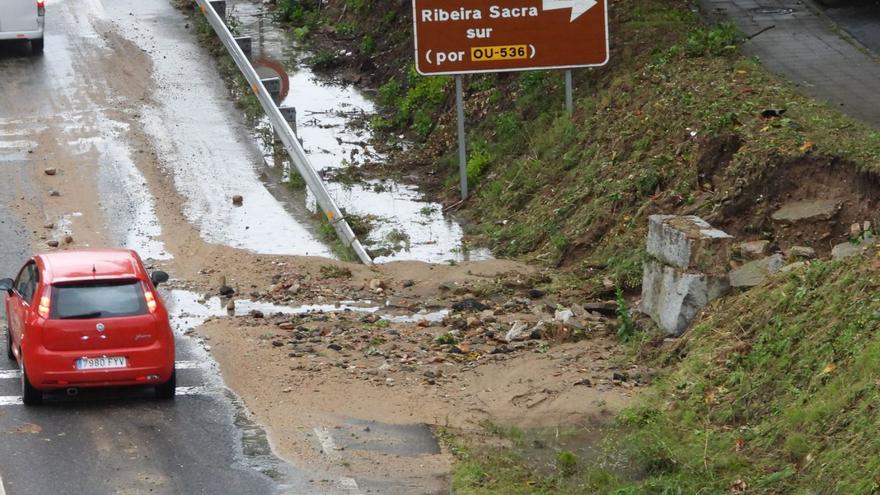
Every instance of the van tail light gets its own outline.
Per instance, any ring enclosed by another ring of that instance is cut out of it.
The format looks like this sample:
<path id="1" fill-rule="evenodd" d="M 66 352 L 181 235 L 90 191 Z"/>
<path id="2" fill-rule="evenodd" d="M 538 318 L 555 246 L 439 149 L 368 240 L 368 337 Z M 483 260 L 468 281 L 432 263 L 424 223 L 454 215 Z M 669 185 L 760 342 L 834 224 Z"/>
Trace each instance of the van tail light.
<path id="1" fill-rule="evenodd" d="M 45 14 L 45 1 L 43 0 L 37 0 L 36 4 L 37 6 L 38 12 L 38 16 L 44 16 Z"/>
<path id="2" fill-rule="evenodd" d="M 151 313 L 155 313 L 157 308 L 157 302 L 154 293 L 150 290 L 145 290 L 145 297 L 148 309 Z"/>
<path id="3" fill-rule="evenodd" d="M 38 314 L 43 318 L 48 319 L 50 311 L 50 296 L 42 296 L 39 303 L 38 308 Z"/>

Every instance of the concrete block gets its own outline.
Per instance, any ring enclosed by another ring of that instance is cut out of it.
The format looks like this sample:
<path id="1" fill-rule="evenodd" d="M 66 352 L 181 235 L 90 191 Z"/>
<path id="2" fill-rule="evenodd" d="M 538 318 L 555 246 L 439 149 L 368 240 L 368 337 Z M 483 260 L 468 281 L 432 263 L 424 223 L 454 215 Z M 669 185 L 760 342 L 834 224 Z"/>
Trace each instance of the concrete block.
<path id="1" fill-rule="evenodd" d="M 252 55 L 252 38 L 249 36 L 242 36 L 233 38 L 246 57 L 250 58 Z"/>
<path id="2" fill-rule="evenodd" d="M 281 92 L 281 79 L 278 77 L 261 78 L 261 82 L 269 93 L 273 96 L 278 96 Z"/>
<path id="3" fill-rule="evenodd" d="M 730 286 L 726 275 L 719 276 L 688 272 L 676 267 L 668 266 L 658 260 L 648 260 L 644 265 L 641 306 L 640 310 L 651 317 L 658 326 L 670 334 L 679 335 L 686 330 L 700 310 L 711 301 L 725 294 Z"/>
<path id="4" fill-rule="evenodd" d="M 733 237 L 722 231 L 714 228 L 698 216 L 653 215 L 649 217 L 647 249 L 649 255 L 666 264 L 687 271 L 698 272 L 720 276 L 727 272 Z"/>

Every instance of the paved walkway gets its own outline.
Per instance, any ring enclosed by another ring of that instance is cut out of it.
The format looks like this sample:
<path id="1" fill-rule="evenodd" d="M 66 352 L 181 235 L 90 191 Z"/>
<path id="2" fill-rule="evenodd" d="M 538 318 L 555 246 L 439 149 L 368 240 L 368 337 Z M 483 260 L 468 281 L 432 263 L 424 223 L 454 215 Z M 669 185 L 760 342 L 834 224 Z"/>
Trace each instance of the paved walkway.
<path id="1" fill-rule="evenodd" d="M 758 56 L 769 69 L 785 76 L 803 88 L 805 94 L 827 101 L 852 116 L 880 128 L 880 59 L 835 33 L 833 24 L 800 1 L 794 0 L 703 0 L 703 8 L 713 20 L 731 19 L 747 37 L 769 27 L 775 26 L 744 43 L 743 49 L 746 54 Z"/>

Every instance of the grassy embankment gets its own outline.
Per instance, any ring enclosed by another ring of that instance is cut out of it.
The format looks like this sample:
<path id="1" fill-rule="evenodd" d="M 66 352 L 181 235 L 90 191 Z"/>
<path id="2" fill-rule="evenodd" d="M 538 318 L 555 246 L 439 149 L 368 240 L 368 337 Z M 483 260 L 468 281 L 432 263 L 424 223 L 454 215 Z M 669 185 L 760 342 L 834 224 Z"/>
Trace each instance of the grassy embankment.
<path id="1" fill-rule="evenodd" d="M 738 33 L 729 26 L 707 27 L 685 1 L 623 0 L 612 8 L 612 61 L 606 68 L 576 71 L 576 112 L 570 117 L 562 111 L 563 89 L 561 72 L 536 72 L 478 76 L 467 78 L 467 117 L 469 128 L 469 177 L 474 194 L 462 211 L 471 219 L 471 230 L 499 256 L 519 257 L 552 266 L 567 267 L 561 285 L 600 289 L 601 274 L 619 287 L 634 288 L 640 284 L 646 216 L 660 211 L 709 215 L 721 205 L 777 169 L 804 160 L 841 160 L 867 169 L 879 167 L 880 135 L 795 92 L 790 85 L 767 73 L 758 63 L 737 54 Z M 437 166 L 442 182 L 438 194 L 454 202 L 458 182 L 453 113 L 453 85 L 450 78 L 417 76 L 412 66 L 410 10 L 377 8 L 378 2 L 363 0 L 332 2 L 317 11 L 302 3 L 280 0 L 278 14 L 292 23 L 304 39 L 314 38 L 318 46 L 341 42 L 355 53 L 347 60 L 333 59 L 336 49 L 318 49 L 316 58 L 322 65 L 339 66 L 347 63 L 368 70 L 384 110 L 374 123 L 397 134 L 403 129 L 421 143 L 419 159 L 427 170 Z M 719 141 L 732 137 L 743 143 L 723 167 L 723 177 L 709 190 L 701 186 L 698 174 L 701 163 L 715 159 Z M 787 108 L 784 118 L 766 120 L 760 113 L 767 108 Z M 380 39 L 373 37 L 377 31 L 389 34 Z"/>
<path id="2" fill-rule="evenodd" d="M 684 2 L 622 1 L 612 10 L 613 62 L 608 68 L 578 72 L 577 111 L 570 117 L 561 112 L 560 74 L 548 73 L 473 77 L 468 84 L 468 116 L 471 123 L 469 173 L 476 192 L 464 211 L 472 213 L 474 228 L 498 254 L 569 267 L 566 283 L 591 285 L 603 274 L 620 287 L 638 286 L 646 216 L 656 212 L 696 213 L 715 218 L 739 191 L 803 162 L 875 172 L 880 170 L 880 135 L 799 93 L 755 62 L 736 53 L 737 34 L 727 26 L 706 27 Z M 875 253 L 845 262 L 817 261 L 801 271 L 778 276 L 771 284 L 720 300 L 683 340 L 655 351 L 656 363 L 665 366 L 663 376 L 637 406 L 620 415 L 600 454 L 587 461 L 575 451 L 557 450 L 538 467 L 527 459 L 527 434 L 512 428 L 490 429 L 507 447 L 450 439 L 460 461 L 453 480 L 455 493 L 876 493 L 880 486 L 880 443 L 877 439 L 880 385 L 880 263 Z M 453 198 L 456 183 L 449 79 L 419 77 L 404 65 L 378 90 L 386 110 L 378 124 L 396 130 L 407 128 L 446 169 L 444 193 Z M 369 1 L 359 1 L 340 17 L 338 8 L 328 19 L 338 19 L 356 39 L 359 25 L 374 26 Z M 709 188 L 701 184 L 700 168 L 717 158 L 722 168 Z M 739 141 L 729 157 L 718 156 L 718 142 Z M 787 108 L 784 118 L 761 118 L 767 108 Z M 391 49 L 373 44 L 370 49 L 381 55 Z"/>

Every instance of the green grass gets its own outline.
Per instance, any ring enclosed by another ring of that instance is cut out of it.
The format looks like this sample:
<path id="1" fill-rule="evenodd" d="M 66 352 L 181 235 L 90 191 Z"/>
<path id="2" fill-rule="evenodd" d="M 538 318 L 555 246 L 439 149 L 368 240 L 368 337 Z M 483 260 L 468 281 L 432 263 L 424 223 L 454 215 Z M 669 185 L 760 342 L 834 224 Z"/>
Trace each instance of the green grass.
<path id="1" fill-rule="evenodd" d="M 814 262 L 806 270 L 779 277 L 772 286 L 755 289 L 717 304 L 711 316 L 694 328 L 679 355 L 683 355 L 644 404 L 621 415 L 621 424 L 630 431 L 614 441 L 623 446 L 628 459 L 650 473 L 647 478 L 632 485 L 644 491 L 677 489 L 685 493 L 722 493 L 741 480 L 754 493 L 852 494 L 875 493 L 880 487 L 880 443 L 874 434 L 880 426 L 880 416 L 876 412 L 880 391 L 880 277 L 876 262 L 857 259 L 846 262 Z"/>
<path id="2" fill-rule="evenodd" d="M 544 464 L 555 463 L 555 471 L 540 470 L 524 453 L 530 442 L 498 425 L 485 426 L 487 431 L 506 445 L 467 436 L 447 440 L 458 460 L 453 480 L 454 494 L 518 493 L 595 494 L 737 493 L 772 494 L 871 494 L 880 491 L 880 441 L 876 437 L 880 423 L 880 255 L 872 253 L 868 257 L 839 262 L 814 262 L 802 270 L 777 276 L 769 285 L 725 298 L 687 336 L 685 342 L 654 351 L 654 359 L 667 370 L 637 405 L 619 414 L 615 427 L 598 443 L 600 456 L 587 462 L 561 451 L 545 454 Z"/>

